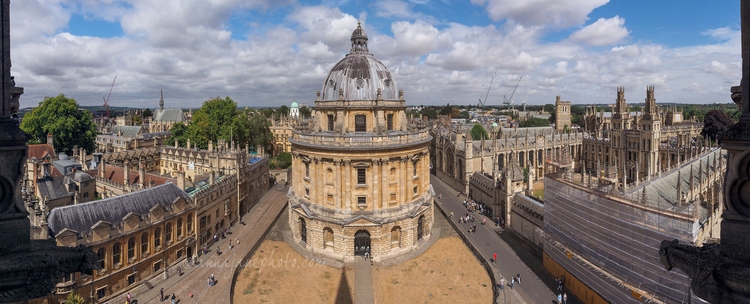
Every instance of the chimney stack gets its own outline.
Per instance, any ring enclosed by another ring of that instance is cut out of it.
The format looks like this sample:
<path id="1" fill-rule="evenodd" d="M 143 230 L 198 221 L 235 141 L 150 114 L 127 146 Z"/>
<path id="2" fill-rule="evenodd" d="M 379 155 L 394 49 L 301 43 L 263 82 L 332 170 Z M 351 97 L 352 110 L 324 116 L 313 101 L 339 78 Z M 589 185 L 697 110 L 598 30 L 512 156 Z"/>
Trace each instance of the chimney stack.
<path id="1" fill-rule="evenodd" d="M 130 181 L 129 176 L 130 178 L 129 171 L 129 162 L 125 160 L 124 164 L 123 179 L 123 183 L 128 186 L 130 185 Z"/>
<path id="2" fill-rule="evenodd" d="M 51 146 L 53 150 L 54 151 L 55 151 L 54 144 L 54 142 L 53 135 L 48 133 L 47 138 L 47 144 Z"/>
<path id="3" fill-rule="evenodd" d="M 145 174 L 145 170 L 142 162 L 139 159 L 139 165 L 138 163 L 139 169 L 138 170 L 139 177 L 139 181 L 141 188 L 145 188 L 146 183 L 145 182 L 146 178 Z"/>
<path id="4" fill-rule="evenodd" d="M 208 150 L 209 152 L 213 152 L 213 142 L 211 141 L 209 141 L 208 146 Z"/>
<path id="5" fill-rule="evenodd" d="M 215 182 L 216 176 L 215 172 L 212 167 L 211 169 L 209 179 L 210 184 L 213 185 Z"/>
<path id="6" fill-rule="evenodd" d="M 184 191 L 185 189 L 185 173 L 181 171 L 180 170 L 177 174 L 177 187 Z"/>
<path id="7" fill-rule="evenodd" d="M 190 139 L 187 139 L 186 146 L 188 150 L 191 148 L 191 144 Z"/>

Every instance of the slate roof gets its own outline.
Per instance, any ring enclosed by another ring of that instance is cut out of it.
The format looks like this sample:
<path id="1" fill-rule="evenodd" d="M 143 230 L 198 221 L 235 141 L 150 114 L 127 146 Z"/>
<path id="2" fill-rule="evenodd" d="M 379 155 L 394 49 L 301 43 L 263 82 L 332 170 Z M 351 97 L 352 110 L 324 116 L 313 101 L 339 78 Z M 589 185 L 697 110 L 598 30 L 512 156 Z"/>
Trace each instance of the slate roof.
<path id="1" fill-rule="evenodd" d="M 53 165 L 56 170 L 63 174 L 67 174 L 72 168 L 76 168 L 80 170 L 82 168 L 81 164 L 70 159 L 65 153 L 61 153 L 59 156 L 59 160 L 53 161 Z"/>
<path id="2" fill-rule="evenodd" d="M 55 159 L 55 152 L 52 146 L 48 144 L 32 144 L 34 145 L 28 145 L 27 159 L 32 159 L 30 158 L 42 159 L 48 155 Z"/>
<path id="3" fill-rule="evenodd" d="M 154 121 L 160 121 L 181 122 L 185 122 L 186 118 L 184 112 L 180 109 L 167 108 L 161 110 L 157 108 L 154 112 Z"/>
<path id="4" fill-rule="evenodd" d="M 116 125 L 111 128 L 111 134 L 113 135 L 125 137 L 129 137 L 133 138 L 138 136 L 138 134 L 140 134 L 142 129 L 141 126 L 124 126 Z"/>
<path id="5" fill-rule="evenodd" d="M 78 183 L 93 180 L 92 176 L 88 173 L 84 171 L 80 170 L 76 170 L 75 172 L 72 172 L 66 175 L 65 178 L 66 182 L 69 180 L 71 180 Z"/>
<path id="6" fill-rule="evenodd" d="M 51 210 L 48 218 L 49 228 L 52 233 L 51 235 L 56 235 L 64 229 L 70 229 L 79 232 L 87 231 L 98 222 L 102 221 L 110 223 L 119 223 L 127 215 L 131 212 L 140 215 L 148 214 L 151 208 L 158 205 L 164 207 L 171 206 L 176 199 L 181 197 L 190 202 L 190 197 L 183 191 L 178 188 L 175 184 L 168 183 L 163 185 L 150 188 L 114 197 L 91 202 L 55 208 Z"/>
<path id="7" fill-rule="evenodd" d="M 37 182 L 37 187 L 39 191 L 40 196 L 49 200 L 53 200 L 65 197 L 70 197 L 74 195 L 74 193 L 68 191 L 65 185 L 65 176 L 58 176 L 56 177 L 49 177 L 44 179 Z"/>

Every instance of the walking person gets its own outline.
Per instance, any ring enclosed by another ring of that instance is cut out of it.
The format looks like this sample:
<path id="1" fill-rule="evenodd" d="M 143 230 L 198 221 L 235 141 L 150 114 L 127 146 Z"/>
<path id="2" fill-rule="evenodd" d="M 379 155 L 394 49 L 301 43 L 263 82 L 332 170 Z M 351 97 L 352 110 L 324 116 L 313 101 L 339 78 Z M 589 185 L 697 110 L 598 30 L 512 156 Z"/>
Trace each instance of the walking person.
<path id="1" fill-rule="evenodd" d="M 175 294 L 172 294 L 171 298 L 171 302 L 172 304 L 176 304 L 176 298 Z"/>
<path id="2" fill-rule="evenodd" d="M 560 304 L 562 303 L 562 296 L 563 295 L 559 294 L 557 296 L 557 303 Z"/>
<path id="3" fill-rule="evenodd" d="M 567 294 L 565 293 L 563 293 L 562 302 L 562 304 L 566 304 L 567 302 Z"/>
<path id="4" fill-rule="evenodd" d="M 493 254 L 493 258 L 492 262 L 495 263 L 496 263 L 497 256 L 496 252 L 494 253 Z"/>
<path id="5" fill-rule="evenodd" d="M 162 287 L 160 290 L 160 302 L 164 300 L 164 290 Z"/>
<path id="6" fill-rule="evenodd" d="M 511 284 L 510 285 L 512 290 L 514 289 L 515 279 L 516 278 L 512 277 L 511 282 Z"/>
<path id="7" fill-rule="evenodd" d="M 521 277 L 519 272 L 517 275 L 517 280 L 520 285 L 521 282 Z"/>
<path id="8" fill-rule="evenodd" d="M 503 278 L 501 278 L 500 281 L 500 289 L 503 290 L 504 290 L 505 283 L 505 279 Z"/>

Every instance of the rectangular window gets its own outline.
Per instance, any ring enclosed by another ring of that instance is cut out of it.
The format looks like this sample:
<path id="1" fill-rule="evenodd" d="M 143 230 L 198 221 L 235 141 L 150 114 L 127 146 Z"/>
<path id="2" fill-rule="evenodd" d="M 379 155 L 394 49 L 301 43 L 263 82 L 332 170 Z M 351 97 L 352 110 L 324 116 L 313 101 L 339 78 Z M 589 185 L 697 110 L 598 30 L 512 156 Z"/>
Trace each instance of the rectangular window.
<path id="1" fill-rule="evenodd" d="M 418 194 L 418 186 L 414 186 L 413 191 L 413 192 L 415 195 Z"/>
<path id="2" fill-rule="evenodd" d="M 393 130 L 393 118 L 394 114 L 388 114 L 387 117 L 387 130 Z"/>
<path id="3" fill-rule="evenodd" d="M 365 185 L 366 183 L 366 169 L 364 168 L 358 168 L 357 171 L 357 181 L 359 185 Z"/>
<path id="4" fill-rule="evenodd" d="M 136 274 L 130 274 L 132 275 L 128 275 L 128 285 L 131 285 L 135 283 L 136 279 Z"/>
<path id="5" fill-rule="evenodd" d="M 416 177 L 418 172 L 417 167 L 418 169 L 418 161 L 414 161 L 416 162 L 413 162 L 413 176 Z"/>
<path id="6" fill-rule="evenodd" d="M 333 131 L 334 129 L 334 115 L 330 114 L 328 116 L 327 114 L 328 122 L 328 131 Z"/>
<path id="7" fill-rule="evenodd" d="M 161 261 L 159 261 L 153 264 L 153 266 L 154 272 L 158 272 L 160 270 L 161 266 Z"/>
<path id="8" fill-rule="evenodd" d="M 367 203 L 366 198 L 365 196 L 360 196 L 356 198 L 358 199 L 357 200 L 358 206 L 366 206 Z"/>
<path id="9" fill-rule="evenodd" d="M 84 192 L 83 195 L 84 198 L 88 198 L 89 194 L 88 192 Z"/>
<path id="10" fill-rule="evenodd" d="M 309 188 L 305 188 L 305 196 L 308 197 L 310 196 L 310 190 Z"/>
<path id="11" fill-rule="evenodd" d="M 106 287 L 102 287 L 104 288 L 97 289 L 96 294 L 97 292 L 97 299 L 101 299 L 105 297 L 106 297 Z"/>
<path id="12" fill-rule="evenodd" d="M 355 132 L 366 132 L 366 116 L 364 115 L 355 115 Z"/>
<path id="13" fill-rule="evenodd" d="M 305 177 L 308 178 L 309 178 L 310 172 L 309 163 L 305 163 Z"/>

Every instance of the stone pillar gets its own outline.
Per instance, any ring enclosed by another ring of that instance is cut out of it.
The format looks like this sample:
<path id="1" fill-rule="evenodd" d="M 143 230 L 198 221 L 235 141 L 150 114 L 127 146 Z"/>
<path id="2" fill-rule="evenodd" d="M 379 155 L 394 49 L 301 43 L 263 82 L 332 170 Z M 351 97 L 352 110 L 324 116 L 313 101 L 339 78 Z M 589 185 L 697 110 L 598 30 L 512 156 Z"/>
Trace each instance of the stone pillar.
<path id="1" fill-rule="evenodd" d="M 130 186 L 129 163 L 128 161 L 125 161 L 123 165 L 124 166 L 123 175 L 123 182 L 126 186 L 126 189 L 129 190 Z"/>
<path id="2" fill-rule="evenodd" d="M 145 188 L 146 184 L 145 180 L 146 180 L 145 172 L 143 163 L 139 160 L 138 166 L 139 182 L 141 187 L 144 188 Z"/>
<path id="3" fill-rule="evenodd" d="M 181 189 L 181 190 L 185 190 L 185 173 L 181 171 L 180 170 L 177 174 L 177 187 Z"/>

